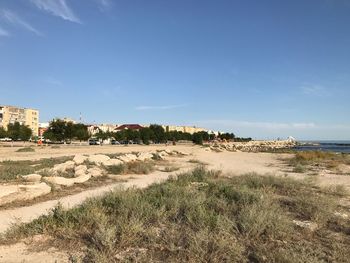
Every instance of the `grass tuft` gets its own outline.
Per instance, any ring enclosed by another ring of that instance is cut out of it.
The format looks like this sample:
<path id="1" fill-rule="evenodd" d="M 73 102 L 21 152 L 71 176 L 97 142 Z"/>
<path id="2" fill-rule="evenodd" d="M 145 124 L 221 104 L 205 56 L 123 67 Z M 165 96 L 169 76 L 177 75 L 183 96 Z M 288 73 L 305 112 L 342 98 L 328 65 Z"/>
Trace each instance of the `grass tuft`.
<path id="1" fill-rule="evenodd" d="M 35 152 L 35 149 L 31 147 L 25 147 L 21 148 L 19 148 L 19 149 L 15 151 L 17 152 Z"/>

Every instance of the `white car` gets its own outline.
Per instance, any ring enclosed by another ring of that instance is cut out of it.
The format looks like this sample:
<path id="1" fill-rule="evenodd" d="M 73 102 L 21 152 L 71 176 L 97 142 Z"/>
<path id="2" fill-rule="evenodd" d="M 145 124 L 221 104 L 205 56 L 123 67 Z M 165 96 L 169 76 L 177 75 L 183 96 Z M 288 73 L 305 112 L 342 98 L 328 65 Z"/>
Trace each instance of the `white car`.
<path id="1" fill-rule="evenodd" d="M 13 140 L 10 138 L 6 137 L 4 138 L 0 138 L 0 141 L 5 142 L 10 142 Z"/>

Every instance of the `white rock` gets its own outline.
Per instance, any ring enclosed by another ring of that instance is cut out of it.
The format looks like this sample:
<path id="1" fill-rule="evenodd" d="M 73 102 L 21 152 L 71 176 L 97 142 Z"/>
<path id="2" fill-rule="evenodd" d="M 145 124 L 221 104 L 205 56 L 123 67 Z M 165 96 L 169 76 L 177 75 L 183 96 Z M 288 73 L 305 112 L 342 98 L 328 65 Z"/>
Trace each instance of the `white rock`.
<path id="1" fill-rule="evenodd" d="M 80 175 L 85 175 L 87 171 L 87 166 L 85 165 L 78 165 L 80 166 L 76 166 L 75 169 L 75 177 L 82 176 Z"/>
<path id="2" fill-rule="evenodd" d="M 22 177 L 25 181 L 30 182 L 40 182 L 40 181 L 42 177 L 41 175 L 37 174 L 31 174 L 27 175 L 23 175 Z"/>
<path id="3" fill-rule="evenodd" d="M 104 175 L 104 171 L 101 169 L 97 167 L 95 167 L 88 169 L 87 172 L 90 176 L 95 177 L 100 177 Z"/>
<path id="4" fill-rule="evenodd" d="M 75 165 L 75 162 L 71 161 L 67 161 L 67 162 L 59 164 L 56 164 L 52 170 L 55 173 L 63 173 L 70 169 L 74 169 Z"/>
<path id="5" fill-rule="evenodd" d="M 68 186 L 73 186 L 75 181 L 73 180 L 76 178 L 68 178 L 57 176 L 54 176 L 50 177 L 43 177 L 43 180 L 46 182 L 56 185 L 65 186 L 70 187 Z"/>
<path id="6" fill-rule="evenodd" d="M 310 221 L 305 221 L 293 220 L 293 223 L 298 226 L 302 228 L 304 228 L 308 229 L 312 231 L 316 230 L 318 226 L 317 224 Z"/>
<path id="7" fill-rule="evenodd" d="M 137 160 L 137 156 L 133 154 L 127 154 L 120 156 L 117 158 L 123 162 L 127 163 L 132 161 L 136 161 Z"/>
<path id="8" fill-rule="evenodd" d="M 22 185 L 16 185 L 0 186 L 0 205 L 6 204 L 9 203 L 16 201 L 21 201 L 30 200 L 40 196 L 45 195 L 51 192 L 51 187 L 44 183 L 38 183 L 40 184 Z"/>
<path id="9" fill-rule="evenodd" d="M 81 155 L 75 155 L 74 159 L 72 160 L 74 161 L 76 165 L 80 165 L 84 163 L 88 158 L 87 156 Z"/>
<path id="10" fill-rule="evenodd" d="M 91 178 L 91 174 L 86 174 L 79 176 L 75 178 L 74 179 L 74 183 L 78 183 L 77 184 L 86 182 Z"/>
<path id="11" fill-rule="evenodd" d="M 103 163 L 103 165 L 108 166 L 112 166 L 124 164 L 122 163 L 124 162 L 118 159 L 111 159 Z"/>
<path id="12" fill-rule="evenodd" d="M 94 163 L 98 165 L 101 165 L 111 159 L 110 158 L 110 157 L 106 155 L 98 154 L 94 155 L 90 155 L 88 158 L 88 160 L 90 163 Z"/>
<path id="13" fill-rule="evenodd" d="M 137 160 L 141 161 L 150 160 L 153 158 L 153 154 L 148 152 L 144 152 L 146 153 L 139 153 L 137 156 Z"/>

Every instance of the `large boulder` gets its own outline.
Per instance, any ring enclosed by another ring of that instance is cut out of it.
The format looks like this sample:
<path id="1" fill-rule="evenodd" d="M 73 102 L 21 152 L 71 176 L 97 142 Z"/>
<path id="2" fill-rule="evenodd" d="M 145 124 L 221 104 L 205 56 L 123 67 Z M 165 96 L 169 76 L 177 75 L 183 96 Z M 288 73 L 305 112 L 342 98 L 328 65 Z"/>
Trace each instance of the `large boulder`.
<path id="1" fill-rule="evenodd" d="M 123 161 L 122 161 L 118 159 L 111 159 L 109 160 L 104 162 L 103 165 L 106 166 L 114 166 L 123 164 Z"/>
<path id="2" fill-rule="evenodd" d="M 53 173 L 63 173 L 67 171 L 67 170 L 74 169 L 75 165 L 75 162 L 71 161 L 66 161 L 65 163 L 57 164 L 52 168 Z"/>
<path id="3" fill-rule="evenodd" d="M 153 154 L 149 152 L 144 152 L 146 153 L 138 153 L 137 158 L 137 160 L 141 161 L 150 160 L 153 158 Z"/>
<path id="4" fill-rule="evenodd" d="M 83 174 L 85 175 L 81 175 L 75 178 L 74 179 L 74 183 L 78 184 L 81 183 L 87 182 L 91 177 L 91 175 L 89 174 Z"/>
<path id="5" fill-rule="evenodd" d="M 74 159 L 72 160 L 74 161 L 76 165 L 80 165 L 84 163 L 88 158 L 87 156 L 81 155 L 75 155 Z"/>
<path id="6" fill-rule="evenodd" d="M 86 165 L 78 165 L 80 166 L 76 166 L 75 169 L 75 177 L 78 177 L 86 174 L 87 173 L 87 169 L 88 169 Z"/>
<path id="7" fill-rule="evenodd" d="M 137 160 L 137 156 L 134 154 L 127 154 L 120 156 L 117 158 L 123 162 L 127 163 L 130 162 L 135 161 Z"/>
<path id="8" fill-rule="evenodd" d="M 92 167 L 94 168 L 89 168 L 87 171 L 88 174 L 93 177 L 100 177 L 104 175 L 106 173 L 103 170 L 97 167 Z"/>
<path id="9" fill-rule="evenodd" d="M 111 159 L 110 158 L 109 156 L 100 154 L 95 154 L 97 155 L 91 155 L 88 157 L 88 161 L 91 163 L 97 164 L 98 165 L 102 165 L 107 162 L 107 161 Z"/>
<path id="10" fill-rule="evenodd" d="M 56 185 L 62 186 L 66 186 L 68 187 L 73 186 L 75 181 L 73 180 L 76 178 L 68 178 L 57 176 L 54 176 L 50 177 L 43 177 L 43 180 L 46 182 Z"/>
<path id="11" fill-rule="evenodd" d="M 20 185 L 14 185 L 0 186 L 0 205 L 2 205 L 16 201 L 24 201 L 33 199 L 40 196 L 45 195 L 51 192 L 51 187 L 49 186 L 45 183 L 38 183 L 40 184 Z"/>
<path id="12" fill-rule="evenodd" d="M 41 175 L 37 174 L 31 174 L 27 175 L 23 175 L 22 178 L 27 182 L 40 182 L 42 177 Z"/>

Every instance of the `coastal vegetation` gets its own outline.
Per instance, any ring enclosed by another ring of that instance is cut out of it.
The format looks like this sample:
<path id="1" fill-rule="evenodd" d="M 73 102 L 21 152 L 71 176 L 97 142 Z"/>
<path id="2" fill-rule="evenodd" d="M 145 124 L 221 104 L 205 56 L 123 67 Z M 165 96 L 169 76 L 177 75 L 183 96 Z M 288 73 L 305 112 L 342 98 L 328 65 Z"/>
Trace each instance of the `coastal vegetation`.
<path id="1" fill-rule="evenodd" d="M 303 151 L 301 152 L 297 152 L 292 158 L 288 160 L 288 164 L 292 167 L 294 172 L 298 172 L 300 173 L 309 171 L 313 171 L 321 169 L 327 169 L 338 172 L 344 169 L 339 169 L 343 166 L 350 166 L 350 155 L 346 154 L 330 152 L 318 151 Z"/>
<path id="2" fill-rule="evenodd" d="M 27 224 L 19 224 L 2 236 L 2 243 L 15 242 L 20 239 L 36 235 L 46 236 L 47 242 L 71 253 L 72 262 L 119 262 L 148 262 L 152 261 L 163 262 L 348 262 L 350 255 L 350 221 L 342 216 L 343 212 L 337 198 L 348 193 L 325 189 L 303 181 L 297 181 L 287 178 L 249 174 L 241 176 L 227 177 L 220 176 L 219 172 L 208 171 L 203 168 L 197 168 L 192 172 L 178 176 L 160 184 L 155 184 L 146 189 L 115 190 L 103 197 L 90 199 L 81 206 L 68 210 L 58 206 L 47 216 L 43 216 Z"/>
<path id="3" fill-rule="evenodd" d="M 48 168 L 52 168 L 56 164 L 62 163 L 72 159 L 72 157 L 59 157 L 57 158 L 51 158 L 36 160 L 11 161 L 6 161 L 0 162 L 0 182 L 15 181 L 22 181 L 20 175 L 25 175 L 34 173 L 36 171 Z"/>
<path id="4" fill-rule="evenodd" d="M 110 174 L 118 175 L 121 174 L 148 174 L 154 171 L 155 169 L 155 163 L 151 161 L 136 161 L 134 162 L 124 163 L 122 164 L 105 167 L 106 171 Z"/>

